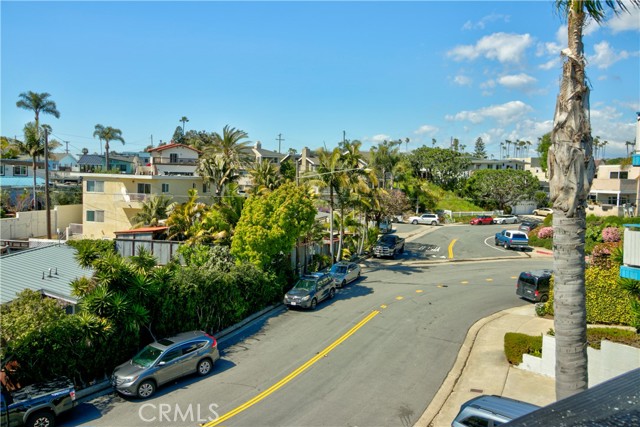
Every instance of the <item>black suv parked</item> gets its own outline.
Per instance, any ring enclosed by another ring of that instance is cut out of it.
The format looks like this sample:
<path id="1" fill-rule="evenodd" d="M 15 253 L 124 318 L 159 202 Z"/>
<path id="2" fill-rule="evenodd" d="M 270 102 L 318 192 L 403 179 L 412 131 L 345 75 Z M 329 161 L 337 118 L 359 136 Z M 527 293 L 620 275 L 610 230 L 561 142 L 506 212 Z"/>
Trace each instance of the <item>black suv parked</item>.
<path id="1" fill-rule="evenodd" d="M 545 269 L 521 273 L 517 281 L 516 294 L 522 297 L 522 298 L 536 302 L 544 302 L 548 301 L 550 280 L 553 273 L 552 270 Z"/>

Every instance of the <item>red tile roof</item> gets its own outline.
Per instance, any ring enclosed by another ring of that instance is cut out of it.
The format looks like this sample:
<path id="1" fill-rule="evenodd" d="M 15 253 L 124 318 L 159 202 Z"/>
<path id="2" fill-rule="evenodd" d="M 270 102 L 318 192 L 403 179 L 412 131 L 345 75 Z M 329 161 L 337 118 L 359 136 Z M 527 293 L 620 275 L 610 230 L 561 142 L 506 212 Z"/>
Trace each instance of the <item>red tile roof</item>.
<path id="1" fill-rule="evenodd" d="M 182 147 L 189 149 L 196 152 L 200 153 L 202 152 L 190 146 L 184 144 L 176 143 L 169 143 L 171 144 L 164 145 L 154 148 L 147 150 L 147 152 L 159 151 L 163 151 L 171 148 Z"/>
<path id="2" fill-rule="evenodd" d="M 156 232 L 168 230 L 169 227 L 165 226 L 157 226 L 155 227 L 145 227 L 127 230 L 120 231 L 116 231 L 113 233 L 118 234 L 124 234 L 145 233 Z"/>

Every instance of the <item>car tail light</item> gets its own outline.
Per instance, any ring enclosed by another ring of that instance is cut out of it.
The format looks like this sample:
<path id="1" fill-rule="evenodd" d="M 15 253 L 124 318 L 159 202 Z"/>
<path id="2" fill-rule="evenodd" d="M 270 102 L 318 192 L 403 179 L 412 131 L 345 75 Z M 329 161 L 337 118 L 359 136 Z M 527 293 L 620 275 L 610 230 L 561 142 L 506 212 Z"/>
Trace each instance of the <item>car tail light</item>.
<path id="1" fill-rule="evenodd" d="M 76 394 L 75 390 L 73 390 L 70 392 L 70 396 L 72 400 L 75 400 L 76 398 Z"/>
<path id="2" fill-rule="evenodd" d="M 213 348 L 217 347 L 217 341 L 215 337 L 211 335 L 207 334 L 205 334 L 205 335 L 213 340 L 211 347 Z"/>
<path id="3" fill-rule="evenodd" d="M 537 298 L 539 296 L 539 292 L 537 289 L 534 293 L 534 294 Z"/>

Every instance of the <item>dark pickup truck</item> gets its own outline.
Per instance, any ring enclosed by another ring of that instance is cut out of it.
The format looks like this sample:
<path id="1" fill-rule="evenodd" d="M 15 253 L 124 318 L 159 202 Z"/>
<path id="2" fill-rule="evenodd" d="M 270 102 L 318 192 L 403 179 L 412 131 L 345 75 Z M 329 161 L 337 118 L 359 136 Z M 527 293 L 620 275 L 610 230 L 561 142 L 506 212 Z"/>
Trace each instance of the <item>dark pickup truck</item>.
<path id="1" fill-rule="evenodd" d="M 405 239 L 396 235 L 388 234 L 380 237 L 376 243 L 373 248 L 373 257 L 394 257 L 404 252 Z"/>
<path id="2" fill-rule="evenodd" d="M 75 406 L 75 390 L 71 381 L 67 379 L 61 379 L 47 383 L 31 385 L 11 393 L 2 388 L 0 404 L 0 427 L 24 426 L 33 427 L 53 427 L 55 423 L 55 417 L 62 413 L 71 409 Z"/>

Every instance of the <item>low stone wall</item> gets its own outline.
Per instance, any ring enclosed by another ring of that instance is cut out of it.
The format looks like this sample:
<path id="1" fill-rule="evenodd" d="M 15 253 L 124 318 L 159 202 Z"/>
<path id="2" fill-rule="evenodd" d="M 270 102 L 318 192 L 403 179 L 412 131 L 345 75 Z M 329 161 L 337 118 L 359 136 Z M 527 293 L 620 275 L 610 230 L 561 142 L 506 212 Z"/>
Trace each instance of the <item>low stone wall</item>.
<path id="1" fill-rule="evenodd" d="M 640 349 L 633 347 L 608 341 L 602 341 L 600 350 L 588 348 L 588 365 L 589 387 L 593 386 L 632 370 L 640 367 Z M 547 335 L 543 335 L 543 340 L 542 357 L 538 357 L 526 354 L 523 355 L 523 362 L 516 367 L 525 370 L 550 377 L 555 378 L 555 337 Z"/>

